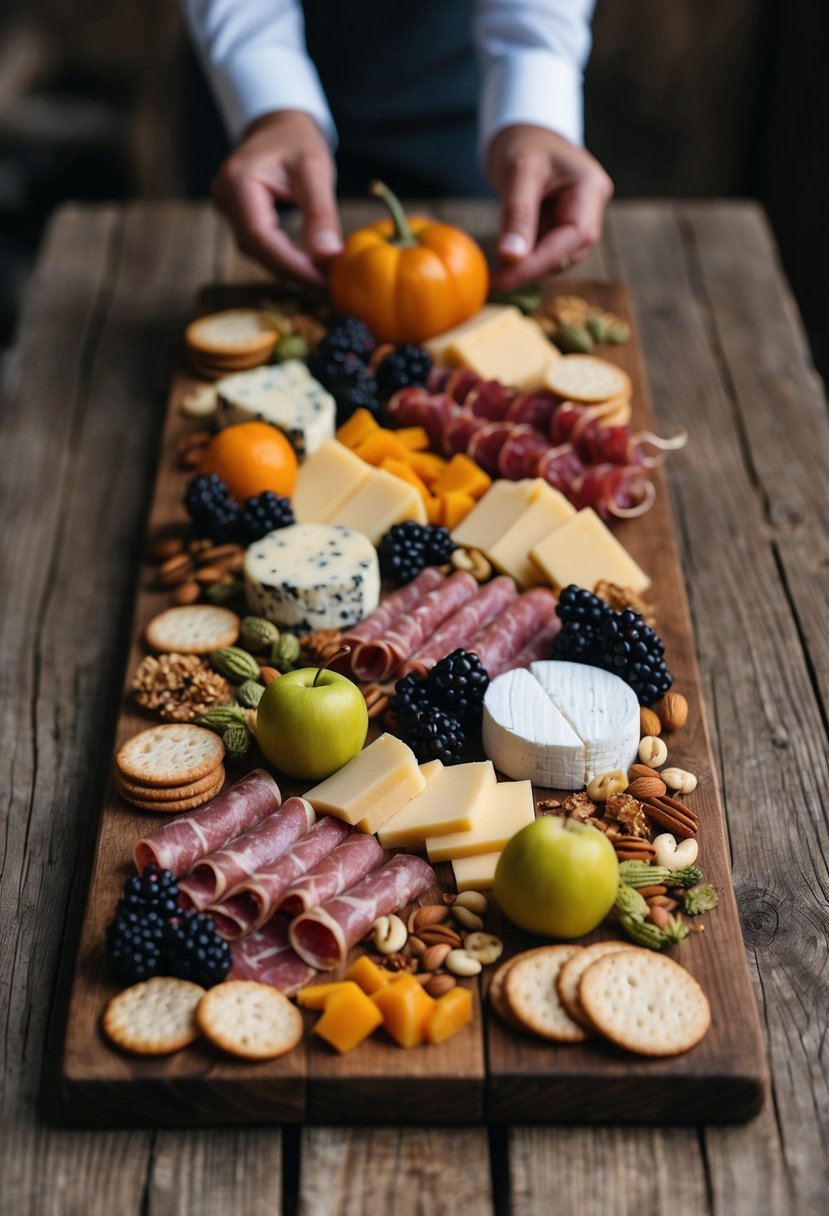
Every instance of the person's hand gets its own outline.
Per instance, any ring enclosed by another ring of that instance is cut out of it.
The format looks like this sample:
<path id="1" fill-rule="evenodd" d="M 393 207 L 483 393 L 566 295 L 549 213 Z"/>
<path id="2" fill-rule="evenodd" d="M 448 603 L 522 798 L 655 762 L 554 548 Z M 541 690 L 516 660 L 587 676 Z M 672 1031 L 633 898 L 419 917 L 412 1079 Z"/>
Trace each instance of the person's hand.
<path id="1" fill-rule="evenodd" d="M 328 145 L 316 122 L 305 112 L 284 110 L 263 116 L 252 124 L 242 142 L 222 166 L 212 186 L 214 201 L 232 225 L 239 249 L 276 273 L 287 273 L 323 287 L 326 281 L 319 267 L 342 249 L 342 233 L 334 195 L 335 167 Z M 281 228 L 275 203 L 293 202 L 302 212 L 305 250 L 297 246 Z"/>
<path id="2" fill-rule="evenodd" d="M 604 210 L 613 193 L 612 181 L 592 155 L 554 132 L 536 126 L 519 124 L 503 128 L 491 143 L 487 159 L 488 177 L 503 201 L 498 253 L 507 265 L 493 275 L 492 286 L 495 291 L 511 291 L 546 274 L 562 270 L 584 259 L 601 235 Z"/>

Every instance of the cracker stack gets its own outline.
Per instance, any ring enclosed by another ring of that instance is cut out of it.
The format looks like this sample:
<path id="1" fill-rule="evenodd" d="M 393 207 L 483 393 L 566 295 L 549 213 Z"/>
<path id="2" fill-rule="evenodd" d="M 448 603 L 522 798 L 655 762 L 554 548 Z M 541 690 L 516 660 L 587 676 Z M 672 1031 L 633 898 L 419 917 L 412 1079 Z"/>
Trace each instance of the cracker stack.
<path id="1" fill-rule="evenodd" d="M 198 377 L 209 380 L 215 380 L 227 375 L 257 367 L 267 362 L 271 355 L 279 335 L 265 312 L 255 309 L 231 309 L 199 318 L 188 326 L 185 337 L 191 367 Z"/>
<path id="2" fill-rule="evenodd" d="M 115 759 L 114 782 L 116 790 L 123 799 L 140 810 L 162 814 L 178 814 L 193 810 L 208 802 L 221 791 L 225 776 L 223 761 L 225 749 L 221 738 L 212 731 L 188 724 L 171 724 L 152 727 L 131 738 L 118 749 Z"/>

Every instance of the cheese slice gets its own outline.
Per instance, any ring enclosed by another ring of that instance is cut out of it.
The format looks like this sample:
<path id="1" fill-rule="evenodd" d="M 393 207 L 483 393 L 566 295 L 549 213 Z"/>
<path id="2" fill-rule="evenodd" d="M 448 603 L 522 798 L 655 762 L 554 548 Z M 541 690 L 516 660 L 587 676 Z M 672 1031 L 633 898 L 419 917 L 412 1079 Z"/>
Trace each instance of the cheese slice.
<path id="1" fill-rule="evenodd" d="M 519 315 L 519 310 L 514 306 L 508 305 L 488 304 L 470 319 L 428 340 L 423 344 L 437 364 L 443 361 L 450 346 L 457 340 L 476 332 L 497 332 L 501 318 L 506 314 Z"/>
<path id="2" fill-rule="evenodd" d="M 506 531 L 518 522 L 529 506 L 543 494 L 544 488 L 550 488 L 542 478 L 514 481 L 496 480 L 465 518 L 452 532 L 452 538 L 457 545 L 478 549 L 486 553 L 497 544 Z"/>
<path id="3" fill-rule="evenodd" d="M 438 758 L 421 764 L 419 766 L 421 772 L 427 782 L 440 771 L 443 767 L 442 763 Z"/>
<path id="4" fill-rule="evenodd" d="M 594 511 L 588 507 L 580 511 L 531 548 L 530 558 L 546 581 L 556 590 L 573 583 L 591 591 L 602 579 L 641 593 L 650 587 L 651 581 Z"/>
<path id="5" fill-rule="evenodd" d="M 541 387 L 548 366 L 562 357 L 557 348 L 552 345 L 536 321 L 514 309 L 487 326 L 481 326 L 457 337 L 446 347 L 445 360 L 465 366 L 483 380 L 494 380 L 522 391 L 530 391 Z"/>
<path id="6" fill-rule="evenodd" d="M 408 746 L 396 737 L 387 733 L 380 736 L 340 769 L 304 795 L 317 812 L 330 814 L 368 833 L 374 832 L 385 820 L 398 812 L 407 802 L 424 789 L 427 781 L 421 772 L 414 754 Z"/>
<path id="7" fill-rule="evenodd" d="M 575 509 L 559 491 L 543 482 L 540 492 L 515 523 L 508 527 L 494 544 L 483 550 L 493 565 L 503 573 L 512 577 L 521 588 L 531 587 L 544 581 L 540 570 L 530 558 L 531 549 L 556 529 L 576 514 Z"/>
<path id="8" fill-rule="evenodd" d="M 370 538 L 373 544 L 377 545 L 382 537 L 394 524 L 410 519 L 422 524 L 427 522 L 425 505 L 422 497 L 414 487 L 385 470 L 377 468 L 370 470 L 370 477 L 360 485 L 335 512 L 329 522 L 350 528 L 363 533 Z"/>
<path id="9" fill-rule="evenodd" d="M 495 872 L 501 853 L 497 851 L 453 860 L 452 867 L 457 893 L 468 890 L 486 891 L 493 889 Z"/>
<path id="10" fill-rule="evenodd" d="M 640 737 L 638 700 L 630 686 L 615 674 L 596 667 L 558 660 L 531 663 L 531 673 L 585 745 L 584 784 L 597 775 L 617 769 L 627 770 L 636 761 Z"/>
<path id="11" fill-rule="evenodd" d="M 580 789 L 584 783 L 585 749 L 581 740 L 547 695 L 541 685 L 527 669 L 515 669 L 493 679 L 485 692 L 482 728 L 483 750 L 500 772 L 516 780 L 528 779 L 536 784 L 553 789 Z"/>
<path id="12" fill-rule="evenodd" d="M 444 833 L 463 831 L 471 828 L 480 809 L 484 807 L 496 783 L 494 770 L 490 761 L 485 761 L 444 767 L 429 780 L 423 792 L 411 800 L 392 818 L 386 821 L 378 833 L 378 840 L 384 848 L 408 848 L 420 846 L 428 837 Z"/>
<path id="13" fill-rule="evenodd" d="M 531 782 L 527 780 L 497 783 L 481 809 L 475 815 L 471 830 L 427 838 L 426 843 L 427 856 L 432 863 L 500 851 L 516 832 L 535 819 L 535 810 Z"/>
<path id="14" fill-rule="evenodd" d="M 326 440 L 299 468 L 291 504 L 297 523 L 328 523 L 346 500 L 369 479 L 372 471 L 368 465 L 341 443 L 335 440 Z"/>

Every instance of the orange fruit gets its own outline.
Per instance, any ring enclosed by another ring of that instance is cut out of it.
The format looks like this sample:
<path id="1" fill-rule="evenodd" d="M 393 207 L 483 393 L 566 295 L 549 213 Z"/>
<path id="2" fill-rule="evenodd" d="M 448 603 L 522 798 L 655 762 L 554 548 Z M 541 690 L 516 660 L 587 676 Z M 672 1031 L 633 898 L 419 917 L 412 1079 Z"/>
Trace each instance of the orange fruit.
<path id="1" fill-rule="evenodd" d="M 283 497 L 290 497 L 294 489 L 298 464 L 294 449 L 282 433 L 264 422 L 252 421 L 233 425 L 219 432 L 208 444 L 200 468 L 201 473 L 218 475 L 234 496 L 241 502 L 250 497 L 269 490 Z"/>

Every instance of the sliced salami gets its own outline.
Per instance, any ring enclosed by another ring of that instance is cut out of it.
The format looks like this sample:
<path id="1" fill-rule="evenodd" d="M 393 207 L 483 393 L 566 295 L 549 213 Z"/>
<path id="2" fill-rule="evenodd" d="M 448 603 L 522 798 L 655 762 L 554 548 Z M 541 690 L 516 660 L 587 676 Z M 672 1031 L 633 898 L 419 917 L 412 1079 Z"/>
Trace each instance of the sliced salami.
<path id="1" fill-rule="evenodd" d="M 536 476 L 540 459 L 544 456 L 551 446 L 549 440 L 533 427 L 527 424 L 514 425 L 509 437 L 500 450 L 498 457 L 498 473 L 507 480 L 519 480 Z"/>
<path id="2" fill-rule="evenodd" d="M 534 635 L 546 627 L 555 613 L 556 600 L 551 591 L 541 587 L 537 587 L 524 592 L 470 642 L 468 649 L 477 653 L 482 664 L 491 678 L 511 669 L 516 658 Z"/>
<path id="3" fill-rule="evenodd" d="M 549 658 L 552 641 L 561 629 L 562 623 L 558 615 L 553 615 L 550 621 L 544 626 L 528 641 L 511 662 L 510 669 L 521 668 L 528 668 L 532 662 Z"/>
<path id="4" fill-rule="evenodd" d="M 365 878 L 353 888 L 322 905 L 298 916 L 289 926 L 289 941 L 301 958 L 311 966 L 321 970 L 331 970 L 345 961 L 349 949 L 364 936 L 376 918 L 400 909 L 425 891 L 434 881 L 434 872 L 422 858 L 400 854 Z"/>
<path id="5" fill-rule="evenodd" d="M 139 872 L 151 862 L 163 869 L 169 869 L 180 878 L 201 859 L 225 846 L 229 841 L 246 832 L 279 808 L 281 801 L 280 789 L 274 779 L 262 769 L 255 769 L 195 812 L 178 818 L 138 841 L 134 851 L 134 862 Z"/>
<path id="6" fill-rule="evenodd" d="M 386 414 L 395 426 L 401 427 L 420 424 L 420 415 L 422 411 L 424 402 L 429 402 L 433 393 L 421 386 L 409 386 L 398 391 L 391 397 L 386 406 Z"/>
<path id="7" fill-rule="evenodd" d="M 210 854 L 197 863 L 188 875 L 179 881 L 180 903 L 185 910 L 202 910 L 219 900 L 258 870 L 272 863 L 313 826 L 316 816 L 309 802 L 294 796 L 251 830 L 228 843 L 224 848 Z"/>
<path id="8" fill-rule="evenodd" d="M 457 571 L 448 577 L 442 585 L 426 595 L 412 611 L 397 618 L 384 636 L 362 644 L 352 657 L 352 670 L 359 679 L 366 681 L 381 681 L 387 679 L 399 665 L 411 656 L 431 633 L 478 592 L 478 584 L 467 571 Z"/>
<path id="9" fill-rule="evenodd" d="M 310 966 L 293 950 L 288 939 L 288 917 L 274 917 L 267 926 L 240 942 L 235 942 L 231 948 L 233 960 L 230 975 L 231 979 L 252 980 L 275 987 L 287 996 L 293 995 L 315 976 L 316 970 Z"/>
<path id="10" fill-rule="evenodd" d="M 467 396 L 465 404 L 474 416 L 480 417 L 492 421 L 502 421 L 507 417 L 512 399 L 512 392 L 496 381 L 481 381 Z"/>
<path id="11" fill-rule="evenodd" d="M 507 422 L 492 422 L 483 426 L 472 435 L 467 450 L 467 455 L 482 467 L 489 475 L 494 477 L 498 476 L 498 459 L 501 449 L 510 437 L 514 429 L 514 425 Z"/>
<path id="12" fill-rule="evenodd" d="M 226 894 L 223 899 L 207 908 L 215 922 L 219 935 L 230 941 L 238 940 L 263 927 L 273 916 L 284 894 L 296 880 L 316 866 L 348 836 L 351 830 L 347 824 L 330 816 L 323 816 L 311 829 L 268 866 L 262 868 Z"/>
<path id="13" fill-rule="evenodd" d="M 537 475 L 543 478 L 553 487 L 565 495 L 569 500 L 573 502 L 572 482 L 585 471 L 584 465 L 570 442 L 555 447 L 551 448 L 540 458 L 537 468 Z"/>
<path id="14" fill-rule="evenodd" d="M 469 395 L 479 382 L 478 376 L 473 372 L 464 368 L 456 368 L 449 373 L 442 390 L 447 394 L 457 403 L 462 405 L 466 402 Z"/>
<path id="15" fill-rule="evenodd" d="M 545 390 L 538 390 L 531 392 L 519 394 L 511 403 L 507 414 L 507 420 L 517 423 L 530 425 L 547 435 L 550 431 L 551 424 L 559 403 L 557 397 Z"/>
<path id="16" fill-rule="evenodd" d="M 327 902 L 335 896 L 353 887 L 380 865 L 384 857 L 383 849 L 373 835 L 355 832 L 340 844 L 312 870 L 296 880 L 285 893 L 279 905 L 279 911 L 293 916 Z"/>
<path id="17" fill-rule="evenodd" d="M 355 647 L 360 643 L 371 640 L 384 634 L 400 614 L 409 612 L 424 596 L 444 582 L 446 577 L 437 567 L 425 567 L 412 581 L 385 597 L 375 611 L 343 635 L 342 642 Z"/>
<path id="18" fill-rule="evenodd" d="M 466 453 L 472 438 L 474 434 L 487 424 L 485 420 L 474 416 L 463 410 L 448 421 L 444 430 L 441 450 L 445 456 L 450 456 L 457 453 Z"/>
<path id="19" fill-rule="evenodd" d="M 518 594 L 514 581 L 506 576 L 499 576 L 480 588 L 477 595 L 446 620 L 399 669 L 400 678 L 411 672 L 422 677 L 438 661 L 473 638 L 517 598 Z"/>

